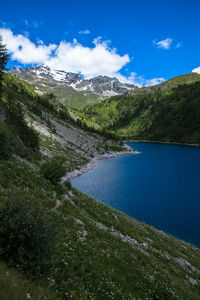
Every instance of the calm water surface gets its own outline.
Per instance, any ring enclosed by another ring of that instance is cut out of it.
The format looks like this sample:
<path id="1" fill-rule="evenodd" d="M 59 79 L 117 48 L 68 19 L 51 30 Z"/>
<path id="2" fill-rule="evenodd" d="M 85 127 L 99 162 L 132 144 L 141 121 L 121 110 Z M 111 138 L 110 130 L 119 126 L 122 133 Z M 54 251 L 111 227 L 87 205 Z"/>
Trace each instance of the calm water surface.
<path id="1" fill-rule="evenodd" d="M 184 240 L 194 244 L 200 248 L 200 148 L 196 147 L 135 142 L 129 144 L 132 148 L 141 152 L 141 154 L 128 156 L 123 156 L 102 161 L 98 166 L 91 171 L 72 180 L 72 185 L 80 190 L 105 203 L 139 220 L 152 225 L 157 228 L 174 235 Z"/>

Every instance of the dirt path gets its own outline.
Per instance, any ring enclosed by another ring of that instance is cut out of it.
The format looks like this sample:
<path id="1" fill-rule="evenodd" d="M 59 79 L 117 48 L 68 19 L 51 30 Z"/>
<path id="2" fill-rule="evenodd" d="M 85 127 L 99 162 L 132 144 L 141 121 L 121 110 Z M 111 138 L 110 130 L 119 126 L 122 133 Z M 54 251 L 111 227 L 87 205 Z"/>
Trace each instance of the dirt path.
<path id="1" fill-rule="evenodd" d="M 54 206 L 51 210 L 51 211 L 55 211 L 61 204 L 62 206 L 62 201 L 61 201 L 57 199 L 56 202 L 55 208 Z M 73 191 L 69 191 L 69 193 L 68 193 L 70 197 L 74 197 L 73 193 L 71 192 Z M 67 194 L 66 194 L 68 201 L 69 199 L 69 198 Z"/>
<path id="2" fill-rule="evenodd" d="M 56 200 L 56 204 L 55 207 L 52 208 L 51 211 L 55 211 L 62 203 L 60 200 Z"/>

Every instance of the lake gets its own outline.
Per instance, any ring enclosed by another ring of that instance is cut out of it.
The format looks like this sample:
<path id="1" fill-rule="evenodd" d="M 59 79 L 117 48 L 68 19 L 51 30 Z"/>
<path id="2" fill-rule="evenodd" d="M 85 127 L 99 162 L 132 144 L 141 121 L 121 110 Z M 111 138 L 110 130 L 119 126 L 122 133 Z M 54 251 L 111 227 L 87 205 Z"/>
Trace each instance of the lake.
<path id="1" fill-rule="evenodd" d="M 153 143 L 135 142 L 133 143 L 128 143 L 133 149 L 141 152 L 141 154 L 122 156 L 101 161 L 99 165 L 89 172 L 71 180 L 73 186 L 108 205 L 121 211 L 139 220 L 193 244 L 200 248 L 200 147 L 174 145 Z"/>

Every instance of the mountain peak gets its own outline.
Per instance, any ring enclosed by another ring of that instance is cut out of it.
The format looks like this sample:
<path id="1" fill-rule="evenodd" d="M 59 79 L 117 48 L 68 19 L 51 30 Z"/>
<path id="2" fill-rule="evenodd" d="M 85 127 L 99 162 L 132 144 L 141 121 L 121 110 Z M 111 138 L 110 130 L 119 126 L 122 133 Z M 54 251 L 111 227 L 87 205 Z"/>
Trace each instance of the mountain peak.
<path id="1" fill-rule="evenodd" d="M 59 98 L 61 102 L 66 101 L 70 101 L 70 107 L 74 107 L 73 102 L 69 99 L 75 97 L 75 94 L 77 99 L 82 99 L 83 97 L 87 97 L 87 101 L 80 106 L 84 107 L 87 103 L 88 105 L 88 99 L 92 99 L 89 102 L 91 104 L 109 97 L 126 93 L 138 87 L 131 84 L 122 83 L 116 78 L 111 78 L 107 76 L 101 75 L 94 78 L 88 79 L 83 79 L 79 74 L 71 72 L 67 72 L 63 70 L 58 70 L 52 69 L 47 66 L 38 66 L 36 67 L 29 67 L 25 69 L 20 68 L 18 69 L 14 67 L 10 70 L 10 74 L 11 73 L 35 86 L 35 88 L 41 92 L 52 92 Z"/>

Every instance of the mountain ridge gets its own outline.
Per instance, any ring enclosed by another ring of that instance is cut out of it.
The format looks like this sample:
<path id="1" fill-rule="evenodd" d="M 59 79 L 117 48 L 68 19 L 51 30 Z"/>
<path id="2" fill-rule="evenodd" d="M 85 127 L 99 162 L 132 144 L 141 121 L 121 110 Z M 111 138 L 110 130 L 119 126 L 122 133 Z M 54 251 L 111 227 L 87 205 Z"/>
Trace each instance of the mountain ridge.
<path id="1" fill-rule="evenodd" d="M 40 94 L 48 91 L 54 93 L 59 100 L 67 106 L 73 108 L 82 108 L 86 105 L 96 103 L 109 97 L 126 93 L 133 89 L 138 88 L 134 85 L 126 83 L 122 83 L 116 78 L 111 78 L 107 76 L 99 76 L 89 79 L 83 79 L 80 75 L 76 73 L 68 72 L 61 70 L 53 70 L 48 67 L 43 66 L 39 66 L 34 68 L 30 67 L 25 69 L 19 68 L 12 68 L 9 72 L 14 75 L 26 81 L 35 86 L 36 91 Z M 79 105 L 76 105 L 76 98 L 80 98 Z M 81 99 L 83 103 L 80 103 Z"/>
<path id="2" fill-rule="evenodd" d="M 158 91 L 165 91 L 175 88 L 179 85 L 194 83 L 198 81 L 200 81 L 200 74 L 194 72 L 192 73 L 188 73 L 183 75 L 179 75 L 175 77 L 169 79 L 161 83 L 148 87 L 144 87 L 140 88 L 135 91 L 131 91 L 127 93 L 130 95 L 136 95 L 142 93 L 148 93 Z"/>

